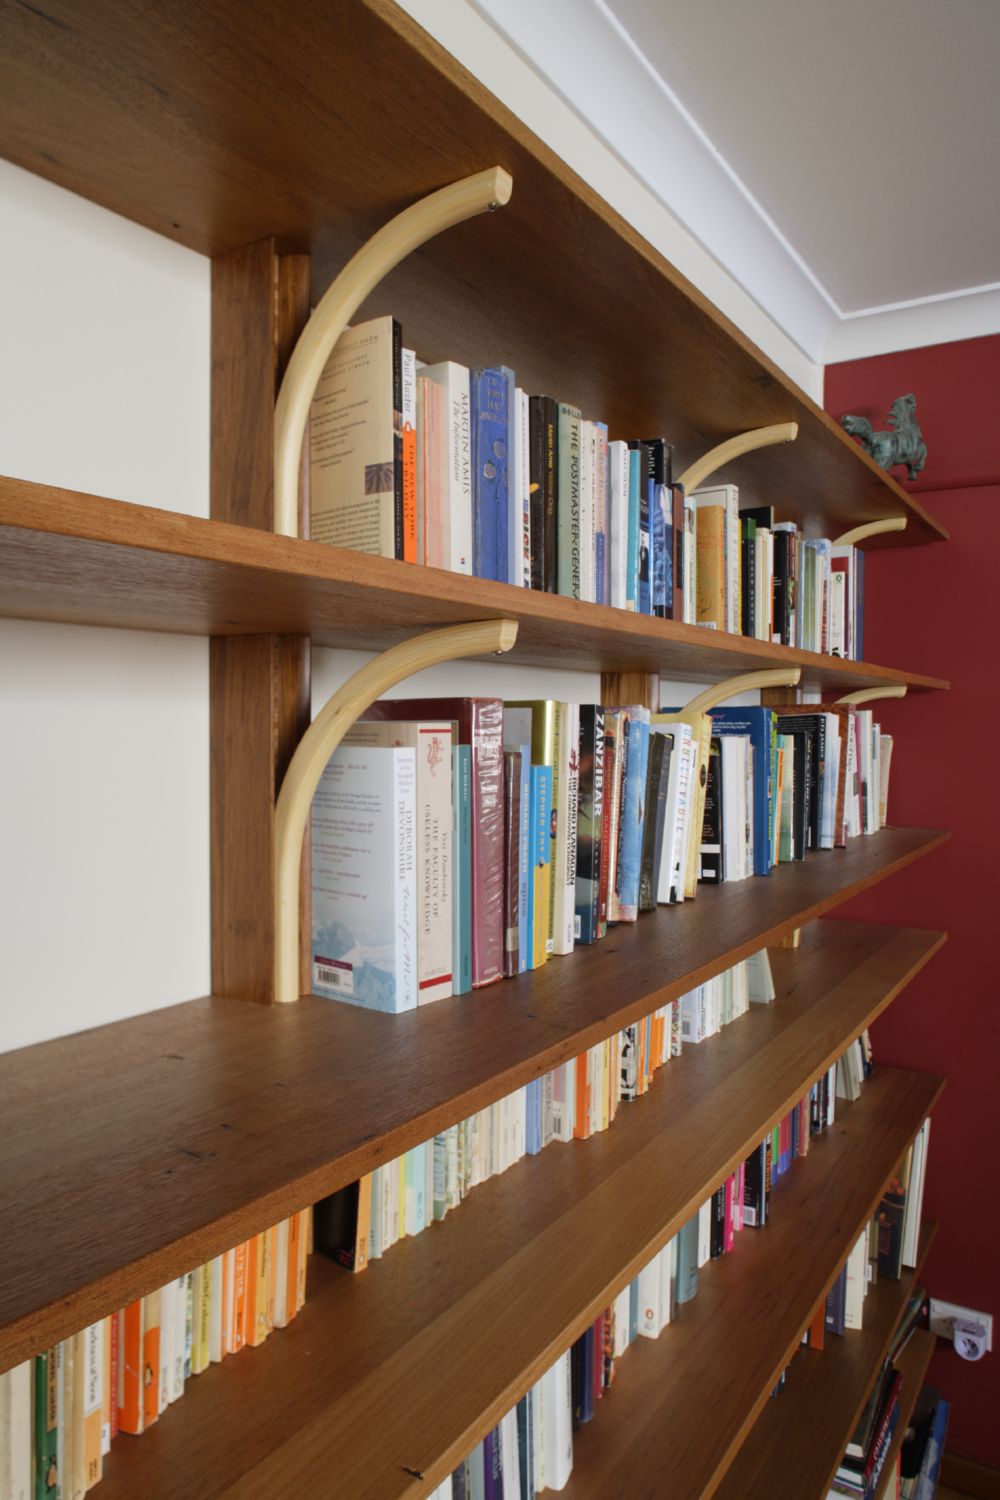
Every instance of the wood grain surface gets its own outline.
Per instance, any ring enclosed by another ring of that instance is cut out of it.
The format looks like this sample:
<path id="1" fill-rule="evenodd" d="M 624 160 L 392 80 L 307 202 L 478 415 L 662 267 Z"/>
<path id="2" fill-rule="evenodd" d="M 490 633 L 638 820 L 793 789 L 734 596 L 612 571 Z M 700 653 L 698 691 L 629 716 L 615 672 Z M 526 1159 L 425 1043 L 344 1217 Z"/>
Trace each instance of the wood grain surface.
<path id="1" fill-rule="evenodd" d="M 936 1223 L 923 1224 L 915 1270 L 905 1268 L 898 1282 L 882 1277 L 864 1300 L 863 1329 L 827 1338 L 822 1352 L 804 1350 L 792 1360 L 785 1388 L 776 1399 L 765 1406 L 716 1493 L 718 1500 L 773 1500 L 776 1474 L 794 1474 L 803 1500 L 825 1500 L 836 1469 L 877 1376 L 937 1231 Z M 917 1331 L 897 1365 L 904 1375 L 903 1401 L 911 1411 L 920 1389 L 921 1373 L 913 1390 L 913 1357 L 926 1368 L 928 1337 L 933 1351 L 934 1337 Z M 901 1413 L 900 1437 L 908 1416 Z"/>
<path id="2" fill-rule="evenodd" d="M 393 1018 L 311 997 L 292 1006 L 262 1007 L 223 999 L 199 1000 L 0 1056 L 0 1096 L 6 1149 L 0 1162 L 0 1230 L 6 1249 L 6 1273 L 0 1289 L 0 1369 L 27 1356 L 322 1196 L 559 1063 L 731 963 L 735 951 L 702 950 L 696 975 L 685 971 L 686 944 L 669 910 L 645 918 L 645 934 L 634 929 L 546 966 L 541 973 Z M 839 923 L 816 923 L 797 952 L 773 952 L 776 976 L 792 1007 L 806 1006 L 810 1016 L 792 1034 L 795 1046 L 811 1047 L 820 1025 L 824 1066 L 897 992 L 943 942 L 941 934 Z M 727 927 L 739 930 L 738 954 L 761 946 L 743 916 L 719 899 L 738 886 L 712 891 L 681 910 L 724 945 Z M 709 1057 L 753 1055 L 788 1007 L 756 1008 L 706 1053 Z M 804 1084 L 813 1053 L 795 1054 L 781 1101 Z M 51 1110 L 50 1078 L 62 1079 L 59 1111 Z M 55 1201 L 69 1205 L 67 1213 L 51 1214 Z M 700 1052 L 684 1067 L 696 1073 Z"/>
<path id="3" fill-rule="evenodd" d="M 210 646 L 211 928 L 212 986 L 214 993 L 265 1003 L 274 999 L 274 814 L 277 792 L 296 745 L 310 723 L 310 647 L 306 635 L 263 634 L 214 636 Z M 211 507 L 212 519 L 269 534 L 273 512 L 273 409 L 284 358 L 308 316 L 308 265 L 301 256 L 282 260 L 270 240 L 242 247 L 213 261 L 212 272 Z M 306 936 L 310 927 L 308 901 L 299 930 Z M 299 954 L 302 977 L 309 973 Z M 301 888 L 309 892 L 308 873 Z"/>
<path id="4" fill-rule="evenodd" d="M 945 688 L 944 681 L 904 670 L 850 661 L 439 570 L 267 534 L 250 526 L 202 519 L 9 478 L 0 478 L 0 614 L 16 617 L 212 635 L 267 633 L 310 635 L 316 644 L 378 650 L 422 629 L 486 618 L 513 617 L 521 623 L 512 658 L 532 665 L 641 673 L 704 681 L 755 669 L 801 665 L 802 686 L 836 694 L 867 686 L 904 682 L 915 688 Z"/>
<path id="5" fill-rule="evenodd" d="M 790 1076 L 780 1040 L 772 1032 L 770 1044 L 740 1066 L 721 1037 L 685 1054 L 647 1096 L 622 1110 L 613 1128 L 591 1141 L 551 1147 L 476 1190 L 445 1222 L 401 1245 L 359 1276 L 316 1264 L 316 1296 L 293 1327 L 251 1358 L 243 1356 L 194 1380 L 183 1401 L 141 1441 L 120 1446 L 105 1466 L 107 1500 L 154 1494 L 161 1500 L 223 1496 L 262 1500 L 320 1489 L 326 1500 L 412 1500 L 427 1495 L 668 1237 L 763 1131 Z M 710 1475 L 751 1420 L 941 1084 L 923 1075 L 884 1070 L 788 1174 L 773 1195 L 774 1217 L 766 1230 L 741 1236 L 735 1252 L 703 1274 L 697 1298 L 654 1346 L 641 1340 L 622 1361 L 619 1384 L 580 1439 L 579 1493 L 640 1499 L 702 1494 L 695 1473 Z M 646 1420 L 650 1444 L 670 1438 L 661 1470 L 646 1468 L 631 1442 L 617 1445 L 617 1414 Z M 584 1488 L 589 1455 L 608 1445 L 602 1480 Z M 777 1009 L 756 1023 L 768 1030 Z"/>
<path id="6" fill-rule="evenodd" d="M 362 308 L 359 317 L 391 312 L 402 320 L 406 342 L 428 361 L 450 358 L 469 365 L 508 364 L 525 390 L 544 391 L 608 422 L 612 438 L 664 433 L 674 444 L 679 470 L 737 432 L 797 420 L 797 442 L 744 456 L 716 478 L 738 482 L 747 504 L 776 503 L 782 518 L 800 520 L 811 534 L 835 537 L 856 524 L 905 513 L 910 526 L 884 542 L 905 545 L 945 534 L 924 510 L 631 226 L 391 0 L 289 0 L 278 9 L 262 0 L 174 0 L 47 0 L 43 7 L 11 1 L 0 8 L 0 152 L 12 161 L 212 257 L 275 235 L 281 249 L 311 254 L 315 298 L 365 239 L 404 206 L 458 178 L 499 164 L 514 177 L 513 198 L 500 212 L 457 226 L 403 262 Z"/>

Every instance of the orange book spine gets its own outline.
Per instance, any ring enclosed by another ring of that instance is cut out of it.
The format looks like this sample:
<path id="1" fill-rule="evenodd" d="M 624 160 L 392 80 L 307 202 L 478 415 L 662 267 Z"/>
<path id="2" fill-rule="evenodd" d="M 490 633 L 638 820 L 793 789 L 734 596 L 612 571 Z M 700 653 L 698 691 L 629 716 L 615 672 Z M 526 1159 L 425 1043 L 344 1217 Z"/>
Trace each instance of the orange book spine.
<path id="1" fill-rule="evenodd" d="M 824 1301 L 819 1307 L 809 1328 L 808 1334 L 810 1347 L 819 1350 L 824 1349 L 825 1317 L 826 1305 Z"/>
<path id="2" fill-rule="evenodd" d="M 268 1303 L 271 1279 L 271 1260 L 268 1233 L 265 1231 L 255 1237 L 256 1244 L 255 1267 L 256 1273 L 253 1291 L 253 1319 L 251 1324 L 248 1316 L 248 1342 L 255 1347 L 261 1345 L 266 1339 L 268 1332 Z"/>
<path id="3" fill-rule="evenodd" d="M 232 1352 L 232 1323 L 234 1252 L 229 1250 L 222 1257 L 222 1342 L 221 1353 L 223 1358 Z"/>
<path id="4" fill-rule="evenodd" d="M 573 1134 L 576 1139 L 587 1139 L 589 1134 L 589 1080 L 588 1076 L 590 1061 L 589 1051 L 578 1056 L 576 1066 L 576 1108 Z"/>
<path id="5" fill-rule="evenodd" d="M 277 1228 L 273 1227 L 266 1231 L 268 1251 L 268 1280 L 266 1329 L 268 1334 L 275 1328 L 276 1281 L 277 1267 Z"/>
<path id="6" fill-rule="evenodd" d="M 246 1343 L 248 1243 L 244 1242 L 235 1247 L 234 1255 L 232 1283 L 232 1353 L 239 1352 Z"/>
<path id="7" fill-rule="evenodd" d="M 403 561 L 417 562 L 417 436 L 415 426 L 405 422 L 402 432 L 402 509 L 403 531 Z"/>
<path id="8" fill-rule="evenodd" d="M 143 1420 L 144 1427 L 149 1427 L 157 1420 L 159 1412 L 160 1372 L 160 1312 L 161 1296 L 158 1290 L 148 1294 L 144 1299 L 142 1344 Z"/>
<path id="9" fill-rule="evenodd" d="M 726 568 L 725 545 L 725 509 L 723 505 L 700 506 L 696 511 L 696 533 L 695 540 L 696 562 L 696 623 L 701 624 L 713 624 L 717 630 L 723 631 L 726 627 Z"/>
<path id="10" fill-rule="evenodd" d="M 308 1258 L 312 1248 L 312 1210 L 311 1206 L 300 1212 L 298 1275 L 296 1294 L 296 1310 L 301 1309 L 306 1299 L 306 1291 Z"/>
<path id="11" fill-rule="evenodd" d="M 119 1371 L 118 1394 L 118 1429 L 124 1433 L 139 1434 L 143 1431 L 143 1387 L 142 1376 L 143 1354 L 143 1301 L 139 1299 L 126 1307 L 119 1315 Z"/>
<path id="12" fill-rule="evenodd" d="M 257 1301 L 259 1278 L 258 1266 L 260 1247 L 260 1236 L 255 1236 L 246 1242 L 246 1281 L 244 1331 L 244 1341 L 246 1345 L 252 1345 L 256 1342 L 254 1337 L 257 1315 Z"/>

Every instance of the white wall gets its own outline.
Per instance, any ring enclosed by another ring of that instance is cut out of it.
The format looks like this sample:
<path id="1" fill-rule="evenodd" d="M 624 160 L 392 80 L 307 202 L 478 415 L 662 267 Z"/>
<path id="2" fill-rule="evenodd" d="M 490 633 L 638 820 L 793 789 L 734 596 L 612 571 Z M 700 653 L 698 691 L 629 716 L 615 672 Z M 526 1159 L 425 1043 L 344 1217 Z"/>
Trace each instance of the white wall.
<path id="1" fill-rule="evenodd" d="M 207 993 L 210 983 L 207 648 L 204 640 L 0 620 L 0 1050 L 7 1050 Z M 200 515 L 208 514 L 209 341 L 209 265 L 205 259 L 0 161 L 0 473 Z M 471 66 L 488 56 L 490 79 L 568 159 L 587 155 L 587 130 L 512 52 L 504 59 L 499 40 L 463 0 L 407 0 L 407 7 Z M 490 686 L 505 694 L 597 698 L 596 674 L 545 672 L 496 663 L 488 666 Z M 697 281 L 697 257 L 629 179 L 617 202 L 661 248 L 688 256 L 683 269 Z M 466 663 L 425 674 L 406 691 L 482 692 L 486 681 L 482 664 Z M 321 700 L 362 658 L 357 653 L 316 651 L 314 695 Z M 591 180 L 610 188 L 622 168 L 602 147 Z M 760 340 L 759 311 L 747 301 L 743 309 L 750 334 Z M 720 269 L 700 251 L 708 293 Z M 665 701 L 682 701 L 692 689 L 665 689 Z"/>

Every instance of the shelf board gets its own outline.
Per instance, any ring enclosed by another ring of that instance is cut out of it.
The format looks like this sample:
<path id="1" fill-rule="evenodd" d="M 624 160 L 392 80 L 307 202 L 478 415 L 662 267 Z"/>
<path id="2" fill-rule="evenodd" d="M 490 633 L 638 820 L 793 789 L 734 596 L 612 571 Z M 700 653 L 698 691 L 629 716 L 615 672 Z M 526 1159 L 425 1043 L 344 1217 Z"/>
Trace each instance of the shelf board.
<path id="1" fill-rule="evenodd" d="M 694 901 L 650 915 L 530 975 L 393 1018 L 315 997 L 273 1008 L 215 997 L 192 1001 L 0 1056 L 0 1122 L 8 1145 L 0 1162 L 0 1234 L 6 1247 L 5 1277 L 0 1287 L 0 1368 L 10 1365 L 295 1211 L 557 1065 L 939 844 L 945 836 L 893 829 L 764 878 L 705 891 Z M 855 1033 L 911 978 L 944 940 L 941 933 L 835 923 L 806 932 L 793 972 L 809 975 L 819 994 L 839 985 L 860 1003 Z M 52 1110 L 49 1079 L 60 1078 L 60 1110 Z M 763 1021 L 731 1028 L 748 1038 Z M 52 1219 L 54 1201 L 67 1204 L 67 1212 Z M 778 975 L 788 960 L 774 953 Z"/>
<path id="2" fill-rule="evenodd" d="M 798 443 L 749 455 L 731 469 L 747 503 L 773 503 L 816 535 L 836 536 L 851 526 L 887 516 L 909 516 L 903 545 L 943 537 L 943 528 L 633 228 L 391 0 L 356 0 L 345 8 L 287 0 L 279 15 L 223 0 L 208 6 L 189 0 L 166 7 L 144 0 L 46 0 L 46 6 L 5 6 L 0 31 L 0 155 L 209 256 L 274 235 L 284 248 L 311 253 L 316 296 L 370 234 L 405 205 L 457 178 L 499 163 L 513 175 L 514 195 L 504 210 L 455 227 L 408 258 L 367 301 L 359 316 L 391 311 L 402 319 L 406 341 L 425 359 L 510 365 L 526 390 L 546 391 L 608 422 L 613 437 L 662 431 L 673 441 L 681 468 L 723 439 L 750 428 L 792 420 L 801 424 Z"/>
<path id="3" fill-rule="evenodd" d="M 774 1402 L 767 1403 L 716 1493 L 716 1500 L 772 1500 L 776 1472 L 795 1473 L 804 1500 L 824 1500 L 849 1438 L 855 1428 L 936 1233 L 937 1225 L 929 1222 L 922 1228 L 916 1269 L 905 1269 L 899 1281 L 881 1279 L 865 1299 L 863 1329 L 827 1339 L 823 1352 L 804 1351 L 792 1361 L 785 1388 Z M 936 1340 L 918 1329 L 897 1362 L 904 1375 L 903 1399 L 912 1411 L 929 1356 L 923 1340 L 930 1339 L 930 1353 Z M 914 1357 L 920 1369 L 915 1391 L 912 1387 Z M 909 1417 L 901 1412 L 900 1437 Z"/>
<path id="4" fill-rule="evenodd" d="M 273 535 L 259 530 L 0 477 L 0 614 L 20 618 L 210 635 L 257 633 L 307 634 L 319 645 L 378 650 L 425 629 L 478 619 L 508 616 L 519 619 L 519 637 L 510 658 L 533 665 L 614 671 L 651 669 L 673 677 L 704 680 L 765 667 L 801 665 L 804 686 L 834 694 L 868 686 L 904 683 L 920 689 L 948 687 L 941 679 L 812 653 L 543 593 Z"/>
<path id="5" fill-rule="evenodd" d="M 745 1235 L 734 1253 L 700 1271 L 698 1293 L 656 1343 L 639 1341 L 623 1360 L 617 1381 L 591 1423 L 574 1434 L 574 1475 L 564 1491 L 567 1500 L 597 1500 L 613 1494 L 653 1498 L 668 1474 L 670 1500 L 704 1500 L 720 1494 L 745 1500 L 752 1494 L 775 1494 L 775 1474 L 793 1474 L 800 1500 L 825 1500 L 826 1489 L 812 1479 L 816 1466 L 810 1434 L 793 1424 L 790 1401 L 772 1417 L 789 1387 L 772 1404 L 768 1399 L 783 1369 L 790 1364 L 789 1381 L 803 1361 L 816 1368 L 828 1355 L 798 1351 L 802 1337 L 922 1118 L 915 1096 L 892 1122 L 875 1117 L 877 1111 L 895 1112 L 900 1079 L 881 1094 L 874 1093 L 882 1074 L 870 1080 L 857 1104 L 846 1109 L 833 1137 L 819 1137 L 772 1194 L 774 1216 L 764 1231 Z M 773 1465 L 762 1490 L 743 1487 L 740 1446 L 756 1418 L 789 1433 L 800 1468 L 788 1449 L 768 1451 Z M 848 1362 L 860 1359 L 862 1383 L 858 1389 L 858 1413 L 868 1389 L 865 1333 L 843 1336 Z M 834 1428 L 839 1414 L 827 1416 L 837 1450 L 829 1470 L 835 1467 L 851 1429 L 849 1420 Z M 843 1352 L 829 1339 L 830 1371 Z M 925 1077 L 924 1099 L 934 1097 L 934 1080 Z M 843 1399 L 830 1378 L 831 1401 Z M 901 1310 L 902 1304 L 890 1294 L 884 1301 Z M 890 1316 L 886 1344 L 895 1325 Z"/>
<path id="6" fill-rule="evenodd" d="M 245 1500 L 299 1492 L 320 1472 L 330 1499 L 410 1500 L 440 1481 L 676 1229 L 784 1110 L 801 1085 L 803 1054 L 779 1002 L 718 1038 L 681 1056 L 675 1073 L 619 1115 L 610 1131 L 590 1141 L 550 1147 L 476 1190 L 444 1223 L 400 1245 L 358 1277 L 316 1259 L 312 1297 L 295 1324 L 251 1357 L 242 1356 L 197 1379 L 183 1400 L 141 1442 L 122 1444 L 106 1466 L 106 1500 L 153 1493 L 161 1500 L 238 1494 Z M 883 1070 L 866 1085 L 862 1098 L 788 1175 L 775 1197 L 775 1227 L 742 1236 L 736 1252 L 698 1290 L 696 1318 L 714 1329 L 715 1353 L 739 1372 L 752 1367 L 758 1381 L 790 1348 L 942 1085 L 926 1075 Z M 694 1428 L 713 1384 L 714 1357 L 683 1373 L 684 1321 L 661 1340 L 662 1357 L 688 1391 L 688 1414 Z M 599 1489 L 600 1495 L 645 1493 L 624 1483 Z M 789 994 L 790 1013 L 801 1019 L 809 1004 Z M 781 1303 L 776 1332 L 766 1311 Z M 741 1377 L 733 1381 L 733 1402 L 745 1389 Z M 751 1032 L 761 1043 L 746 1057 Z"/>

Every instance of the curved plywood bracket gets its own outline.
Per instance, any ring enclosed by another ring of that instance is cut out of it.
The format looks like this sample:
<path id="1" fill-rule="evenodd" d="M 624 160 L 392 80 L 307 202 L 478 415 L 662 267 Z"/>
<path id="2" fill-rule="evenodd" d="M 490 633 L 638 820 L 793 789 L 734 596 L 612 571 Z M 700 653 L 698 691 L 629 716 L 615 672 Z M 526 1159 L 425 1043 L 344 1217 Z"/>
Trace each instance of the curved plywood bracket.
<path id="1" fill-rule="evenodd" d="M 907 528 L 907 517 L 900 516 L 867 523 L 854 528 L 837 538 L 833 545 L 838 546 L 857 545 L 861 542 L 877 535 L 902 532 Z"/>
<path id="2" fill-rule="evenodd" d="M 511 175 L 497 166 L 449 185 L 429 195 L 402 211 L 364 244 L 335 279 L 316 308 L 293 351 L 280 388 L 275 415 L 274 531 L 278 534 L 296 537 L 301 448 L 313 396 L 327 359 L 355 311 L 383 277 L 409 253 L 443 230 L 508 202 L 512 191 Z"/>
<path id="3" fill-rule="evenodd" d="M 698 488 L 715 472 L 733 460 L 749 452 L 768 446 L 794 441 L 798 434 L 798 423 L 786 422 L 748 431 L 737 435 L 718 445 L 693 464 L 680 475 L 678 483 L 682 485 L 686 493 L 690 493 Z"/>
<path id="4" fill-rule="evenodd" d="M 316 787 L 329 760 L 347 730 L 379 696 L 416 671 L 447 661 L 491 652 L 499 654 L 509 651 L 517 639 L 517 621 L 499 619 L 457 625 L 419 635 L 381 653 L 353 674 L 331 698 L 303 736 L 288 767 L 276 804 L 274 857 L 275 877 L 275 955 L 274 998 L 278 1003 L 299 999 L 299 929 L 301 850 L 306 823 Z"/>
<path id="5" fill-rule="evenodd" d="M 840 705 L 859 706 L 882 699 L 903 699 L 907 693 L 907 685 L 893 685 L 863 689 L 850 693 L 835 701 Z"/>
<path id="6" fill-rule="evenodd" d="M 762 670 L 740 674 L 708 687 L 689 701 L 683 708 L 671 714 L 655 716 L 655 723 L 682 722 L 690 725 L 696 753 L 694 768 L 694 786 L 691 815 L 693 829 L 701 829 L 704 817 L 705 799 L 712 724 L 710 710 L 739 693 L 771 687 L 798 686 L 802 669 L 795 667 Z M 685 898 L 696 895 L 700 840 L 692 838 L 689 842 L 685 879 Z"/>

